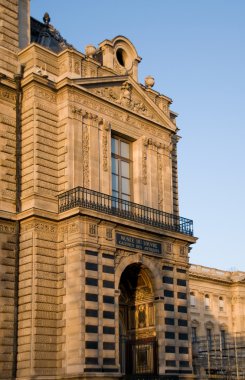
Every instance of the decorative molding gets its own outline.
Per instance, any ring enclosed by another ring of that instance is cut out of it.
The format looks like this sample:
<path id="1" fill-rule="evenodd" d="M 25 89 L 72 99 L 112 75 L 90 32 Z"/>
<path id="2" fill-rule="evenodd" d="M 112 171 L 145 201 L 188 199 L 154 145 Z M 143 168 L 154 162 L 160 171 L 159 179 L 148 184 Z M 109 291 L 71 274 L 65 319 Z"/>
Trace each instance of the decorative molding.
<path id="1" fill-rule="evenodd" d="M 46 100 L 47 101 L 52 103 L 56 103 L 56 96 L 53 94 L 49 92 L 42 89 L 38 88 L 35 93 L 35 95 L 41 98 Z"/>
<path id="2" fill-rule="evenodd" d="M 74 72 L 79 75 L 81 75 L 81 62 L 77 60 L 74 60 Z"/>
<path id="3" fill-rule="evenodd" d="M 172 254 L 172 250 L 173 246 L 172 243 L 167 242 L 165 243 L 164 244 L 165 248 L 165 252 L 170 254 L 171 252 Z"/>
<path id="4" fill-rule="evenodd" d="M 1 222 L 0 225 L 0 233 L 15 233 L 15 225 L 12 225 L 8 223 L 5 223 Z"/>
<path id="5" fill-rule="evenodd" d="M 14 93 L 9 91 L 5 89 L 0 89 L 0 98 L 12 103 L 14 103 L 16 100 L 16 95 Z"/>
<path id="6" fill-rule="evenodd" d="M 116 267 L 120 264 L 123 259 L 133 256 L 135 257 L 136 255 L 138 258 L 138 254 L 137 256 L 134 252 L 131 252 L 119 249 L 116 251 L 115 258 L 115 265 Z"/>
<path id="7" fill-rule="evenodd" d="M 173 147 L 172 143 L 167 144 L 161 143 L 158 141 L 151 138 L 147 138 L 149 139 L 146 139 L 146 144 L 151 147 L 156 148 L 157 151 L 161 149 L 168 154 L 170 154 L 172 151 Z"/>
<path id="8" fill-rule="evenodd" d="M 97 225 L 95 224 L 89 224 L 89 235 L 92 236 L 97 236 Z"/>
<path id="9" fill-rule="evenodd" d="M 163 159 L 162 155 L 158 153 L 157 156 L 157 161 L 158 179 L 158 205 L 161 210 L 163 207 Z"/>
<path id="10" fill-rule="evenodd" d="M 83 121 L 83 131 L 82 150 L 82 161 L 83 167 L 83 186 L 88 188 L 90 183 L 89 174 L 90 174 L 89 161 L 89 153 L 90 149 L 89 144 L 90 143 L 88 126 Z"/>
<path id="11" fill-rule="evenodd" d="M 110 242 L 113 238 L 113 229 L 111 228 L 106 228 L 106 240 L 110 240 Z"/>
<path id="12" fill-rule="evenodd" d="M 21 227 L 22 231 L 27 231 L 32 229 L 32 230 L 44 232 L 51 233 L 57 233 L 57 227 L 51 224 L 42 222 L 30 222 L 26 224 L 23 224 Z"/>
<path id="13" fill-rule="evenodd" d="M 149 139 L 145 138 L 143 140 L 142 158 L 142 168 L 143 184 L 146 185 L 147 185 L 147 152 L 148 140 Z"/>
<path id="14" fill-rule="evenodd" d="M 179 248 L 179 252 L 180 256 L 186 256 L 186 247 L 184 246 L 180 246 Z"/>

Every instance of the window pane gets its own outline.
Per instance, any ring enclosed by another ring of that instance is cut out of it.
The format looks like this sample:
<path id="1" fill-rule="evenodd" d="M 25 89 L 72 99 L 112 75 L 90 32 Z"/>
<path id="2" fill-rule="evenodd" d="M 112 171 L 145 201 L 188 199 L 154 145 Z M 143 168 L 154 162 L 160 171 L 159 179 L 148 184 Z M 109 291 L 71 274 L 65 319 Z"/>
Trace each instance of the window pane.
<path id="1" fill-rule="evenodd" d="M 118 140 L 114 138 L 112 138 L 111 141 L 111 149 L 112 153 L 117 154 L 118 154 Z"/>
<path id="2" fill-rule="evenodd" d="M 129 179 L 123 178 L 122 179 L 122 193 L 126 194 L 130 194 L 130 183 Z"/>
<path id="3" fill-rule="evenodd" d="M 195 342 L 197 341 L 197 328 L 196 327 L 192 327 L 192 341 Z"/>
<path id="4" fill-rule="evenodd" d="M 118 183 L 118 176 L 114 174 L 112 176 L 112 189 L 113 191 L 117 191 L 119 190 Z"/>
<path id="5" fill-rule="evenodd" d="M 112 157 L 112 173 L 117 174 L 118 174 L 118 159 L 116 159 Z"/>
<path id="6" fill-rule="evenodd" d="M 129 158 L 129 144 L 122 141 L 121 142 L 121 156 L 127 158 Z"/>
<path id="7" fill-rule="evenodd" d="M 125 200 L 130 201 L 130 196 L 125 194 L 122 194 L 122 199 Z"/>
<path id="8" fill-rule="evenodd" d="M 121 175 L 124 177 L 129 178 L 129 163 L 124 161 L 121 161 Z"/>

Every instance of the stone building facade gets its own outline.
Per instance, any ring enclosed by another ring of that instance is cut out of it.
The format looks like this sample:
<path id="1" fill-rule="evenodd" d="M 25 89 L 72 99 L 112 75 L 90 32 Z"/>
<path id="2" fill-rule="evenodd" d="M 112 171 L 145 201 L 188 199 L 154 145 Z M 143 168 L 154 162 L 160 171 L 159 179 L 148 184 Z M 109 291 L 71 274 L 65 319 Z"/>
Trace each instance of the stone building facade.
<path id="1" fill-rule="evenodd" d="M 190 305 L 192 340 L 193 364 L 195 374 L 201 379 L 210 378 L 214 377 L 224 379 L 242 379 L 245 374 L 245 273 L 240 271 L 226 271 L 195 265 L 191 265 L 189 273 Z"/>
<path id="2" fill-rule="evenodd" d="M 190 297 L 191 320 L 193 331 L 193 340 L 206 336 L 207 332 L 212 335 L 218 335 L 222 332 L 230 335 L 245 332 L 245 273 L 240 271 L 223 271 L 218 269 L 195 265 L 191 265 L 189 275 Z"/>
<path id="3" fill-rule="evenodd" d="M 50 23 L 49 15 L 45 14 L 43 22 L 29 18 L 29 0 L 0 0 L 1 39 L 0 44 L 0 142 L 1 146 L 0 219 L 0 281 L 0 379 L 84 379 L 97 376 L 108 379 L 137 374 L 172 376 L 176 378 L 192 378 L 191 328 L 188 301 L 188 258 L 189 246 L 194 243 L 192 221 L 179 216 L 178 203 L 177 152 L 178 131 L 175 113 L 170 109 L 171 99 L 153 90 L 153 77 L 147 77 L 144 86 L 138 82 L 138 65 L 141 59 L 132 43 L 123 36 L 101 42 L 97 48 L 87 46 L 85 54 L 78 51 L 66 42 Z"/>

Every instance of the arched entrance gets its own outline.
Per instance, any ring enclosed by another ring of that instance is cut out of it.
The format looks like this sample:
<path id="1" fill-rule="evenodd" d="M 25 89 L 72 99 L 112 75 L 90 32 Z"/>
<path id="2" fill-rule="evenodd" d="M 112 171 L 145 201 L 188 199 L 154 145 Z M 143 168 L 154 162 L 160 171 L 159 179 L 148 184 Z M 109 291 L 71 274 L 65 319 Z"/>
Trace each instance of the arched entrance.
<path id="1" fill-rule="evenodd" d="M 154 295 L 153 288 L 150 276 L 149 270 L 140 263 L 136 263 L 130 265 L 122 272 L 119 285 L 120 292 L 119 305 L 119 316 L 120 346 L 120 357 L 121 371 L 128 374 L 157 374 L 157 346 L 155 320 Z"/>

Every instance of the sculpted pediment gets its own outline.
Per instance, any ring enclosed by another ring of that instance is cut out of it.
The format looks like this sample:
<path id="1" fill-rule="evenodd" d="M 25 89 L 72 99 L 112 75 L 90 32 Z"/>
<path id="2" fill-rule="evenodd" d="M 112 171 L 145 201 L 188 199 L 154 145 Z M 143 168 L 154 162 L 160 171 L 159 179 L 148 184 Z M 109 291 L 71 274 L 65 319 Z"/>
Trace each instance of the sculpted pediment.
<path id="1" fill-rule="evenodd" d="M 169 114 L 169 110 L 166 104 L 160 108 L 151 98 L 143 88 L 131 78 L 128 76 L 120 76 L 114 77 L 107 77 L 79 79 L 76 80 L 76 84 L 84 88 L 89 92 L 114 104 L 145 118 L 149 119 L 174 131 L 176 129 L 176 125 L 171 121 Z"/>

